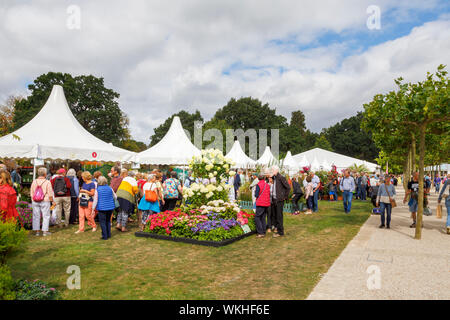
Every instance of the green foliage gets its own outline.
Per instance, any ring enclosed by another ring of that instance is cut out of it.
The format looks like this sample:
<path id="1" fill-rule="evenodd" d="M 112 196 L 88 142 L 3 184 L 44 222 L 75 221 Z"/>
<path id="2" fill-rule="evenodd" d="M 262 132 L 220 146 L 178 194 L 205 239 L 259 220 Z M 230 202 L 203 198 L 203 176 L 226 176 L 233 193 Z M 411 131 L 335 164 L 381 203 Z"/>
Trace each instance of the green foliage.
<path id="1" fill-rule="evenodd" d="M 203 118 L 198 110 L 195 111 L 195 113 L 190 113 L 183 110 L 171 116 L 162 124 L 158 127 L 154 129 L 154 134 L 150 137 L 151 141 L 150 146 L 154 145 L 160 141 L 168 131 L 172 123 L 173 117 L 178 116 L 179 117 L 183 128 L 189 132 L 191 137 L 191 141 L 194 142 L 194 122 L 197 121 L 203 122 Z"/>
<path id="2" fill-rule="evenodd" d="M 323 130 L 323 134 L 330 143 L 332 148 L 335 152 L 356 158 L 368 161 L 373 162 L 377 156 L 379 151 L 374 142 L 371 133 L 366 132 L 360 127 L 364 116 L 362 112 L 358 112 L 357 115 L 345 119 L 338 123 Z"/>
<path id="3" fill-rule="evenodd" d="M 26 238 L 26 231 L 18 226 L 16 222 L 0 222 L 0 264 L 5 264 L 7 255 L 13 251 L 19 248 Z"/>
<path id="4" fill-rule="evenodd" d="M 12 277 L 9 268 L 5 265 L 1 265 L 0 263 L 0 300 L 13 300 L 17 297 L 14 291 L 14 281 Z"/>
<path id="5" fill-rule="evenodd" d="M 117 145 L 123 140 L 129 137 L 128 127 L 128 120 L 125 114 L 121 110 L 117 101 L 119 94 L 113 90 L 105 87 L 103 78 L 98 78 L 91 75 L 73 76 L 66 73 L 61 73 L 49 72 L 38 77 L 27 87 L 31 91 L 31 95 L 24 99 L 16 101 L 13 121 L 16 129 L 21 127 L 32 119 L 42 108 L 49 96 L 53 86 L 57 84 L 62 86 L 69 106 L 75 117 L 87 131 L 104 141 L 113 143 Z"/>
<path id="6" fill-rule="evenodd" d="M 333 151 L 333 149 L 330 142 L 327 140 L 326 136 L 322 134 L 323 135 L 320 135 L 318 139 L 315 141 L 314 148 L 318 148 L 330 151 Z"/>
<path id="7" fill-rule="evenodd" d="M 24 280 L 20 280 L 15 284 L 16 298 L 18 300 L 53 300 L 58 299 L 59 295 L 58 291 L 54 288 L 49 287 L 45 282 L 38 280 L 30 281 Z"/>

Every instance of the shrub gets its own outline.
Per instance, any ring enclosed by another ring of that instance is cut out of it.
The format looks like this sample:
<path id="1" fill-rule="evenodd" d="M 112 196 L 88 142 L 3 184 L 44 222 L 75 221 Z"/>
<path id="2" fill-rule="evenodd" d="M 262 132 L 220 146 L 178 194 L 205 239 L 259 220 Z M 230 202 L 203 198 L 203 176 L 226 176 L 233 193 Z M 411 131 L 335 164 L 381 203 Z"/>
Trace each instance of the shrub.
<path id="1" fill-rule="evenodd" d="M 0 265 L 0 300 L 14 300 L 16 297 L 14 290 L 14 281 L 11 275 L 9 268 L 5 265 Z"/>
<path id="2" fill-rule="evenodd" d="M 12 251 L 20 247 L 26 238 L 26 231 L 18 226 L 17 222 L 5 222 L 0 224 L 0 264 L 4 264 L 6 261 L 6 256 Z"/>
<path id="3" fill-rule="evenodd" d="M 55 288 L 49 287 L 46 283 L 39 280 L 30 281 L 24 280 L 20 280 L 15 284 L 16 298 L 18 300 L 53 300 L 58 298 L 59 294 Z"/>

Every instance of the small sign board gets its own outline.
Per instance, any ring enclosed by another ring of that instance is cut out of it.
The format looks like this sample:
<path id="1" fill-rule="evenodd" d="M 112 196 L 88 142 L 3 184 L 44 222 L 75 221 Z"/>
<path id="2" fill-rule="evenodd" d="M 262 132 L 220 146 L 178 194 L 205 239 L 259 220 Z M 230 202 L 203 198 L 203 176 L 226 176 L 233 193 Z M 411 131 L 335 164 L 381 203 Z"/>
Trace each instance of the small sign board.
<path id="1" fill-rule="evenodd" d="M 250 233 L 251 231 L 250 226 L 249 228 L 248 224 L 244 224 L 246 225 L 241 225 L 241 227 L 243 230 L 245 234 Z"/>

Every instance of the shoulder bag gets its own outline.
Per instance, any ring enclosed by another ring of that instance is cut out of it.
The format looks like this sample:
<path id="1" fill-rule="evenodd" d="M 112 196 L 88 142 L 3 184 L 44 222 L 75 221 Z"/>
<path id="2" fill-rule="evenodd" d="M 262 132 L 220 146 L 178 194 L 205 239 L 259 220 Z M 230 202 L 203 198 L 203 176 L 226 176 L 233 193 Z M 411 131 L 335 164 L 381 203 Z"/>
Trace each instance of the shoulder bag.
<path id="1" fill-rule="evenodd" d="M 389 200 L 392 208 L 398 207 L 397 206 L 396 202 L 394 198 L 391 198 L 390 194 L 385 184 L 384 186 L 386 191 L 389 197 Z"/>

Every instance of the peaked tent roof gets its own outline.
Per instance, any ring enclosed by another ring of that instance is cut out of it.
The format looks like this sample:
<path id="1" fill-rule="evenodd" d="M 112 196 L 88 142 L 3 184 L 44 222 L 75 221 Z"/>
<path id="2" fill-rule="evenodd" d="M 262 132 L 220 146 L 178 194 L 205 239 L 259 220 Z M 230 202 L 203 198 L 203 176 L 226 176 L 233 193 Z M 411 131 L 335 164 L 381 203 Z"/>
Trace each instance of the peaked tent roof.
<path id="1" fill-rule="evenodd" d="M 256 162 L 258 164 L 268 166 L 268 165 L 277 164 L 278 162 L 278 161 L 273 155 L 271 151 L 269 146 L 266 146 L 265 150 L 263 154 Z"/>
<path id="2" fill-rule="evenodd" d="M 290 151 L 288 151 L 282 163 L 283 167 L 285 167 L 291 173 L 299 170 L 299 166 L 297 162 L 297 161 L 294 160 Z"/>
<path id="3" fill-rule="evenodd" d="M 118 161 L 127 162 L 134 161 L 135 153 L 114 146 L 99 139 L 90 133 L 76 120 L 69 107 L 66 100 L 63 89 L 60 85 L 54 85 L 50 95 L 43 107 L 37 115 L 25 125 L 14 132 L 0 138 L 0 157 L 19 158 L 32 158 L 62 160 Z"/>
<path id="4" fill-rule="evenodd" d="M 138 154 L 137 157 L 138 162 L 142 164 L 165 165 L 187 165 L 193 156 L 198 156 L 202 153 L 198 148 L 193 145 L 184 131 L 179 117 L 175 116 L 169 129 L 165 136 L 156 144 L 150 148 Z"/>
<path id="5" fill-rule="evenodd" d="M 312 164 L 315 158 L 318 163 L 319 168 L 321 162 L 322 164 L 325 159 L 329 165 L 335 165 L 339 169 L 349 168 L 348 167 L 354 164 L 360 165 L 364 164 L 370 171 L 374 171 L 378 168 L 377 164 L 372 163 L 354 158 L 318 148 L 315 148 L 310 150 L 293 156 L 294 160 L 299 161 L 301 160 L 303 156 L 307 159 L 308 163 Z M 317 169 L 312 169 L 313 170 L 319 170 Z"/>
<path id="6" fill-rule="evenodd" d="M 253 167 L 256 165 L 256 161 L 255 161 L 246 155 L 241 146 L 238 140 L 236 140 L 233 145 L 229 152 L 227 153 L 225 157 L 228 158 L 232 159 L 235 163 L 234 167 L 238 168 L 242 168 Z"/>

